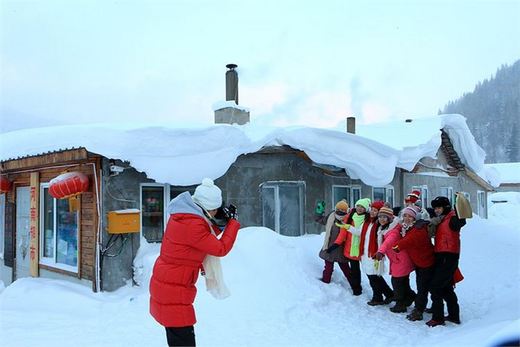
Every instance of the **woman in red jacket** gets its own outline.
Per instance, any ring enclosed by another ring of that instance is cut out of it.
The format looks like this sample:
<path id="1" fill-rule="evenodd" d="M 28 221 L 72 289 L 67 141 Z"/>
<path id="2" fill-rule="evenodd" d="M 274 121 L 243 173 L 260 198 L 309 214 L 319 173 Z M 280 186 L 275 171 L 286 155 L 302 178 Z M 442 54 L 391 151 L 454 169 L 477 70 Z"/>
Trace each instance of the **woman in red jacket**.
<path id="1" fill-rule="evenodd" d="M 235 241 L 240 225 L 237 221 L 235 212 L 226 214 L 229 220 L 220 239 L 216 237 L 221 231 L 212 221 L 222 203 L 221 190 L 215 185 L 211 179 L 203 179 L 202 184 L 197 187 L 193 196 L 186 192 L 181 194 L 170 202 L 168 209 L 170 216 L 162 242 L 160 254 L 155 263 L 150 283 L 150 313 L 157 321 L 166 328 L 167 341 L 169 346 L 195 346 L 194 325 L 196 321 L 193 304 L 197 291 L 195 285 L 199 272 L 203 267 L 207 274 L 217 274 L 211 278 L 211 282 L 206 281 L 208 288 L 214 296 L 225 296 L 226 287 L 222 282 L 220 264 L 217 257 L 225 256 L 231 249 Z"/>
<path id="2" fill-rule="evenodd" d="M 414 206 L 408 206 L 403 211 L 403 216 L 402 231 L 405 235 L 397 243 L 393 248 L 396 252 L 403 250 L 407 251 L 415 267 L 416 277 L 417 294 L 415 300 L 415 307 L 411 313 L 406 318 L 412 321 L 423 320 L 423 311 L 425 311 L 428 299 L 429 287 L 433 276 L 435 259 L 434 256 L 434 247 L 428 234 L 428 221 L 420 219 L 420 209 Z"/>

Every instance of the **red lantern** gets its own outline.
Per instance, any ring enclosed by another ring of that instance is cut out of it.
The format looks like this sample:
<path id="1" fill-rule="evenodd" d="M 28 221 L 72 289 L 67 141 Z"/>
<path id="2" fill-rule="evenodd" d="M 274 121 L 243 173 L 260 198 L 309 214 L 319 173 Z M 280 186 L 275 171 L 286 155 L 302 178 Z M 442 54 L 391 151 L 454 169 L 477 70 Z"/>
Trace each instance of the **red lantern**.
<path id="1" fill-rule="evenodd" d="M 84 174 L 80 172 L 69 172 L 60 175 L 50 181 L 49 190 L 49 194 L 53 197 L 57 199 L 62 199 L 71 197 L 82 193 L 88 190 L 89 186 L 89 182 L 88 177 Z"/>
<path id="2" fill-rule="evenodd" d="M 9 192 L 11 188 L 11 181 L 10 181 L 6 178 L 8 177 L 0 176 L 0 194 Z"/>

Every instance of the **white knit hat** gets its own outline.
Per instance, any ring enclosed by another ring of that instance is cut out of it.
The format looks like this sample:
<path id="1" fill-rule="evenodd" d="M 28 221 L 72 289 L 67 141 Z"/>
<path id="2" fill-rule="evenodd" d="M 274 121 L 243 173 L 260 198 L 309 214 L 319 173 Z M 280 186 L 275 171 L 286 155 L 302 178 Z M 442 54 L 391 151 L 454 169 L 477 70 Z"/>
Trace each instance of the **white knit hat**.
<path id="1" fill-rule="evenodd" d="M 197 186 L 196 190 L 192 197 L 194 201 L 200 205 L 205 209 L 209 211 L 215 209 L 219 208 L 222 204 L 222 194 L 221 189 L 214 184 L 213 180 L 208 178 L 204 178 L 201 185 Z"/>

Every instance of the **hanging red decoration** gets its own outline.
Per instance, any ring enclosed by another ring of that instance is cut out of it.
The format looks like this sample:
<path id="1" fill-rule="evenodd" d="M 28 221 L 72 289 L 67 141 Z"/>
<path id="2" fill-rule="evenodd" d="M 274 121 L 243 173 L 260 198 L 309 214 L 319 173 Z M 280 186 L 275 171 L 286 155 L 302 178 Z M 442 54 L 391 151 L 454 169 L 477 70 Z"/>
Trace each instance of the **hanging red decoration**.
<path id="1" fill-rule="evenodd" d="M 11 181 L 8 180 L 7 177 L 3 176 L 0 176 L 0 193 L 6 193 L 10 191 L 11 187 Z"/>
<path id="2" fill-rule="evenodd" d="M 89 182 L 88 177 L 84 174 L 80 172 L 69 172 L 60 175 L 50 181 L 49 190 L 49 194 L 53 197 L 57 199 L 62 199 L 71 197 L 82 193 L 88 190 L 89 186 Z"/>

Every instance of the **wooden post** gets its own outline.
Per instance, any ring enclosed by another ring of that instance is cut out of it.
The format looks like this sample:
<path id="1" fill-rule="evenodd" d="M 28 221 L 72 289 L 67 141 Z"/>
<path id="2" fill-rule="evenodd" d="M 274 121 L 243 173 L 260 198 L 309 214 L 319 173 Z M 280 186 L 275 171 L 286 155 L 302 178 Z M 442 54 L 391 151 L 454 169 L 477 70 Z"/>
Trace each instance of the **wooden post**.
<path id="1" fill-rule="evenodd" d="M 39 277 L 39 190 L 39 172 L 32 172 L 30 178 L 30 273 L 32 277 Z"/>

